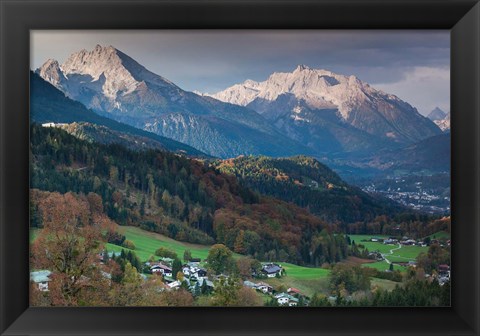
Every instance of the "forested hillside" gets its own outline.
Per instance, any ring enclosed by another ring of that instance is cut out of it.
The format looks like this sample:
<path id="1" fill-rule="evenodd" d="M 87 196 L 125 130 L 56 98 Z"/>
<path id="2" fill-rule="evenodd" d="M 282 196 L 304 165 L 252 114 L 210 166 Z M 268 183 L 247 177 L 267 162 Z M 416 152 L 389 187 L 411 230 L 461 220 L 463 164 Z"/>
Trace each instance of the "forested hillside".
<path id="1" fill-rule="evenodd" d="M 287 158 L 279 158 L 243 156 L 233 159 L 220 161 L 216 161 L 215 165 L 222 172 L 237 176 L 245 185 L 262 194 L 272 196 L 308 209 L 314 214 L 330 222 L 339 222 L 343 225 L 360 221 L 370 221 L 381 215 L 387 214 L 392 215 L 408 210 L 386 199 L 369 195 L 358 188 L 347 184 L 333 171 L 313 158 L 302 156 Z"/>
<path id="2" fill-rule="evenodd" d="M 161 233 L 180 241 L 208 244 L 220 241 L 239 253 L 251 254 L 262 260 L 276 260 L 307 264 L 323 261 L 339 261 L 347 256 L 347 247 L 343 236 L 333 234 L 337 228 L 293 204 L 259 195 L 247 187 L 242 186 L 235 176 L 222 173 L 201 161 L 165 151 L 133 151 L 119 145 L 104 145 L 80 140 L 60 129 L 40 127 L 34 124 L 31 128 L 31 188 L 54 192 L 84 194 L 95 193 L 101 197 L 104 210 L 110 219 L 122 225 L 138 226 L 144 229 Z M 42 226 L 38 219 L 33 221 L 33 225 Z"/>

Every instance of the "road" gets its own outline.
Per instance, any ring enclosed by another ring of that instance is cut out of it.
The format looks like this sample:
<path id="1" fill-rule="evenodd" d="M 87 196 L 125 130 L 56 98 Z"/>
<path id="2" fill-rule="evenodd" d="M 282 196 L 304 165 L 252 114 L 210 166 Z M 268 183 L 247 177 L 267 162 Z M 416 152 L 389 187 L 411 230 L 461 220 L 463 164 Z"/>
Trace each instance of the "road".
<path id="1" fill-rule="evenodd" d="M 394 251 L 398 250 L 402 248 L 402 245 L 400 244 L 398 244 L 398 247 L 390 250 L 391 251 L 387 254 L 381 254 L 382 256 L 388 264 L 392 264 L 391 263 L 386 257 L 387 256 L 393 255 L 393 251 Z"/>

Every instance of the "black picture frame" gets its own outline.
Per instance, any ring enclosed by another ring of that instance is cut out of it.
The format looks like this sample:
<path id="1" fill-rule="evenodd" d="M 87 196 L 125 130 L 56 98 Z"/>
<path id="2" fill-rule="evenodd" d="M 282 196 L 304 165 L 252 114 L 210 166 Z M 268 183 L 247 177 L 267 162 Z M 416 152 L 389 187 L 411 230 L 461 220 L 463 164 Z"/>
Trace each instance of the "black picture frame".
<path id="1" fill-rule="evenodd" d="M 0 184 L 1 191 L 0 216 L 0 335 L 274 335 L 348 335 L 479 335 L 480 325 L 479 231 L 480 103 L 480 3 L 470 0 L 374 1 L 370 0 L 286 1 L 207 1 L 103 0 L 98 1 L 18 0 L 0 0 L 1 45 Z M 452 232 L 452 306 L 448 308 L 301 308 L 297 309 L 253 308 L 29 308 L 28 244 L 29 208 L 29 30 L 34 29 L 261 29 L 265 28 L 314 29 L 450 29 L 451 34 Z"/>

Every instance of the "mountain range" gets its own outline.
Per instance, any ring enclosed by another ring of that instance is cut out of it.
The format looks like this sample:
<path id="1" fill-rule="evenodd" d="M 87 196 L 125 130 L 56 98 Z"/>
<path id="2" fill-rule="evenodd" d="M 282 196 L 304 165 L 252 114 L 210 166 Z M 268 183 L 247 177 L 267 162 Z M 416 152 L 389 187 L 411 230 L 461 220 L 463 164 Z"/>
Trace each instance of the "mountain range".
<path id="1" fill-rule="evenodd" d="M 441 134 L 441 130 L 430 120 L 420 114 L 414 107 L 395 96 L 375 89 L 355 76 L 346 76 L 320 69 L 312 69 L 304 65 L 299 65 L 293 72 L 281 73 L 275 72 L 262 82 L 248 80 L 243 83 L 234 85 L 210 96 L 223 101 L 251 108 L 258 112 L 290 137 L 304 143 L 318 152 L 331 152 L 340 151 L 353 152 L 372 151 L 387 147 L 393 148 L 417 142 L 431 136 Z"/>
<path id="2" fill-rule="evenodd" d="M 242 154 L 263 154 L 271 156 L 284 156 L 302 153 L 311 154 L 311 150 L 281 133 L 267 120 L 251 109 L 227 103 L 208 97 L 204 97 L 183 90 L 168 80 L 151 72 L 127 55 L 111 46 L 105 47 L 97 45 L 92 51 L 82 50 L 73 54 L 61 65 L 55 60 L 49 59 L 35 72 L 73 99 L 80 102 L 97 113 L 141 129 L 182 142 L 208 154 L 219 157 L 230 157 Z"/>
<path id="3" fill-rule="evenodd" d="M 385 172 L 393 172 L 397 170 L 405 171 L 411 173 L 425 171 L 432 173 L 442 173 L 450 171 L 451 134 L 447 131 L 446 133 L 431 137 L 414 144 L 410 145 L 398 150 L 384 150 L 365 159 L 366 166 L 378 169 Z"/>
<path id="4" fill-rule="evenodd" d="M 65 129 L 85 139 L 108 142 L 118 141 L 132 148 L 143 147 L 156 148 L 159 144 L 168 150 L 183 151 L 190 155 L 208 155 L 224 159 L 245 155 L 264 155 L 274 157 L 305 155 L 316 157 L 345 176 L 351 171 L 369 175 L 404 167 L 421 170 L 431 166 L 439 171 L 449 170 L 448 159 L 442 161 L 433 155 L 440 153 L 448 158 L 450 149 L 447 138 L 440 136 L 449 126 L 449 114 L 437 108 L 427 117 L 421 116 L 414 107 L 395 96 L 376 89 L 354 76 L 345 76 L 299 64 L 292 72 L 274 73 L 261 83 L 249 80 L 212 95 L 185 91 L 167 79 L 151 72 L 130 57 L 112 46 L 105 47 L 97 45 L 92 51 L 82 50 L 72 54 L 62 65 L 55 60 L 48 60 L 32 74 L 32 119 L 41 122 L 78 123 Z M 127 137 L 117 132 L 128 132 Z"/>
<path id="5" fill-rule="evenodd" d="M 247 154 L 281 157 L 302 154 L 318 156 L 333 155 L 367 156 L 384 148 L 401 148 L 443 132 L 429 119 L 420 115 L 414 107 L 395 96 L 375 89 L 355 76 L 344 76 L 325 70 L 313 69 L 301 64 L 291 73 L 274 73 L 264 82 L 246 81 L 211 95 L 205 94 L 201 95 L 183 90 L 169 80 L 151 72 L 127 55 L 112 46 L 105 47 L 97 45 L 92 51 L 82 50 L 74 53 L 62 64 L 52 59 L 48 60 L 35 72 L 70 98 L 80 102 L 97 113 L 141 129 L 184 143 L 210 155 L 222 158 L 227 158 Z"/>

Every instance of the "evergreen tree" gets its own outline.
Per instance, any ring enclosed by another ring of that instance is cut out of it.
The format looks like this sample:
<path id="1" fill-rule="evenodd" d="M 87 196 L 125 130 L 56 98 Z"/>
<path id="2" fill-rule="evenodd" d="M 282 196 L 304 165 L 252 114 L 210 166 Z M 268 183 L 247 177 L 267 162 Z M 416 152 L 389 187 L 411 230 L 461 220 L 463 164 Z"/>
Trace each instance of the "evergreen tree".
<path id="1" fill-rule="evenodd" d="M 172 264 L 172 274 L 174 279 L 177 280 L 177 275 L 182 269 L 182 265 L 181 261 L 177 258 L 175 258 Z"/>

